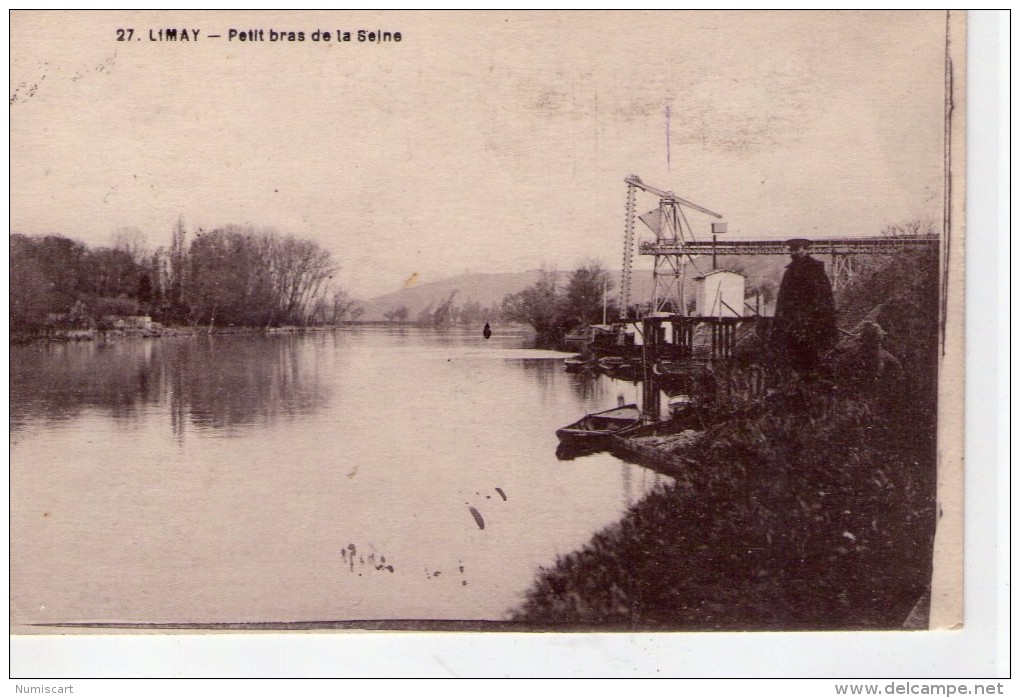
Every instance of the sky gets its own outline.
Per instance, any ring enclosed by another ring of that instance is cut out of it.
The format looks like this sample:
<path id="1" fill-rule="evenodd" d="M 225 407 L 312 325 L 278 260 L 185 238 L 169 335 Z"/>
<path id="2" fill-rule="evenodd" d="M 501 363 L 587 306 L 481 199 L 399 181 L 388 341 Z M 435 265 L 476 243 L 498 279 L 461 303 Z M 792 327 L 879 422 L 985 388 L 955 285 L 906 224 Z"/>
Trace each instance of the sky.
<path id="1" fill-rule="evenodd" d="M 945 18 L 942 12 L 360 13 L 349 12 L 229 13 L 171 11 L 138 13 L 15 12 L 11 18 L 11 233 L 64 235 L 95 246 L 109 244 L 118 229 L 140 230 L 151 248 L 167 244 L 178 217 L 193 231 L 244 223 L 318 241 L 332 252 L 341 269 L 336 279 L 362 298 L 397 290 L 412 275 L 421 283 L 462 273 L 572 268 L 591 259 L 620 268 L 628 174 L 722 214 L 732 239 L 877 235 L 885 224 L 942 216 Z M 305 42 L 242 42 L 226 38 L 230 29 L 306 31 Z M 198 28 L 197 42 L 149 41 L 149 30 Z M 357 42 L 357 29 L 401 31 L 401 42 Z M 688 214 L 696 235 L 707 235 L 711 218 Z M 655 197 L 641 193 L 638 214 L 658 205 Z M 310 41 L 315 29 L 331 31 L 332 42 Z M 354 33 L 352 42 L 335 42 L 337 27 Z M 133 28 L 132 41 L 117 41 L 117 29 Z"/>

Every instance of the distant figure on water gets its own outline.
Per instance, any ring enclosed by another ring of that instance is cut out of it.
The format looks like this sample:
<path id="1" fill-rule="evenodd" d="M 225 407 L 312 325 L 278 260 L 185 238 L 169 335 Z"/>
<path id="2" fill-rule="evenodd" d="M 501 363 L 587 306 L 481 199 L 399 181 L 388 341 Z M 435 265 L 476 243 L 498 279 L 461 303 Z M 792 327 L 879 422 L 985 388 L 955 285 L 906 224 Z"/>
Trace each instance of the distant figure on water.
<path id="1" fill-rule="evenodd" d="M 832 290 L 822 262 L 809 256 L 810 240 L 792 239 L 787 242 L 792 259 L 784 274 L 778 294 L 775 314 L 773 318 L 769 344 L 778 362 L 789 367 L 803 375 L 816 375 L 823 356 L 832 350 L 837 341 L 836 312 Z"/>
<path id="2" fill-rule="evenodd" d="M 491 337 L 492 333 L 489 323 L 486 323 L 483 330 L 483 335 L 485 339 L 489 339 Z"/>

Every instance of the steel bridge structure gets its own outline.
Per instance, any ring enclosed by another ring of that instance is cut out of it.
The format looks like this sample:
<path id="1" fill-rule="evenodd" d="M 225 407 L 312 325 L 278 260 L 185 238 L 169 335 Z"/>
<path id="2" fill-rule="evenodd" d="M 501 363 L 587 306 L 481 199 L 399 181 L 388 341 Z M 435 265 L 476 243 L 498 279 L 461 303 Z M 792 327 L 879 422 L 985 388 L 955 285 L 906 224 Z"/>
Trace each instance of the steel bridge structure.
<path id="1" fill-rule="evenodd" d="M 715 259 L 720 256 L 767 255 L 789 255 L 787 240 L 759 239 L 719 239 L 714 233 L 711 240 L 697 239 L 684 213 L 684 209 L 690 209 L 718 219 L 722 216 L 668 192 L 646 185 L 635 174 L 624 179 L 628 187 L 625 224 L 623 265 L 620 295 L 621 319 L 626 317 L 629 306 L 636 220 L 641 220 L 656 234 L 656 240 L 642 242 L 638 247 L 639 255 L 654 257 L 652 312 L 669 312 L 679 315 L 686 315 L 683 291 L 686 261 L 697 256 Z M 853 282 L 860 265 L 854 259 L 859 255 L 879 255 L 896 254 L 904 251 L 937 247 L 941 238 L 937 235 L 910 236 L 847 237 L 810 239 L 812 256 L 830 257 L 830 272 L 834 289 L 839 290 Z M 636 215 L 636 190 L 642 190 L 659 197 L 659 207 L 640 216 Z M 719 230 L 719 224 L 713 224 L 713 231 Z"/>

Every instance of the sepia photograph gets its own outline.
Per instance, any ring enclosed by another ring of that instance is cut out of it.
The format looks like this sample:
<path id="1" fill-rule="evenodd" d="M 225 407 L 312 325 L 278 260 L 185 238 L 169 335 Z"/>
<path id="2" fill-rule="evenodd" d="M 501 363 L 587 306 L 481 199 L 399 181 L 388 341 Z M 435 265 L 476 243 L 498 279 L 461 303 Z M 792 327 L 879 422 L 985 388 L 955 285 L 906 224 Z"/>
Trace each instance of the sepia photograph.
<path id="1" fill-rule="evenodd" d="M 967 17 L 956 11 L 414 12 L 138 11 L 16 11 L 10 15 L 10 627 L 13 635 L 413 631 L 484 633 L 670 633 L 951 630 L 963 627 L 963 287 Z"/>

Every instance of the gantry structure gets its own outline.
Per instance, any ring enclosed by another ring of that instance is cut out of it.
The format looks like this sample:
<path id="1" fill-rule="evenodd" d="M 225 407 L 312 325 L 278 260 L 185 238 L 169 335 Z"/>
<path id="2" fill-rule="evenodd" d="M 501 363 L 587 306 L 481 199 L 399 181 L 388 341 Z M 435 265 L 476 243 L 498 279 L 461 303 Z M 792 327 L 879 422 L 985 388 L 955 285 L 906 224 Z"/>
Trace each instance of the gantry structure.
<path id="1" fill-rule="evenodd" d="M 666 191 L 647 185 L 635 174 L 624 179 L 627 187 L 623 261 L 620 294 L 621 319 L 626 318 L 630 303 L 636 221 L 640 220 L 655 233 L 655 240 L 644 241 L 637 247 L 640 255 L 654 256 L 652 311 L 686 315 L 686 306 L 683 296 L 683 285 L 687 261 L 696 256 L 712 257 L 754 255 L 788 255 L 789 249 L 786 240 L 752 239 L 718 239 L 719 234 L 725 233 L 725 224 L 713 223 L 710 236 L 698 238 L 686 217 L 685 209 L 721 220 L 721 215 Z M 859 265 L 854 260 L 859 255 L 895 254 L 907 250 L 938 246 L 939 235 L 897 236 L 810 238 L 812 256 L 829 256 L 833 288 L 838 290 L 853 282 Z M 659 207 L 641 215 L 636 214 L 637 192 L 642 190 L 659 198 Z"/>

